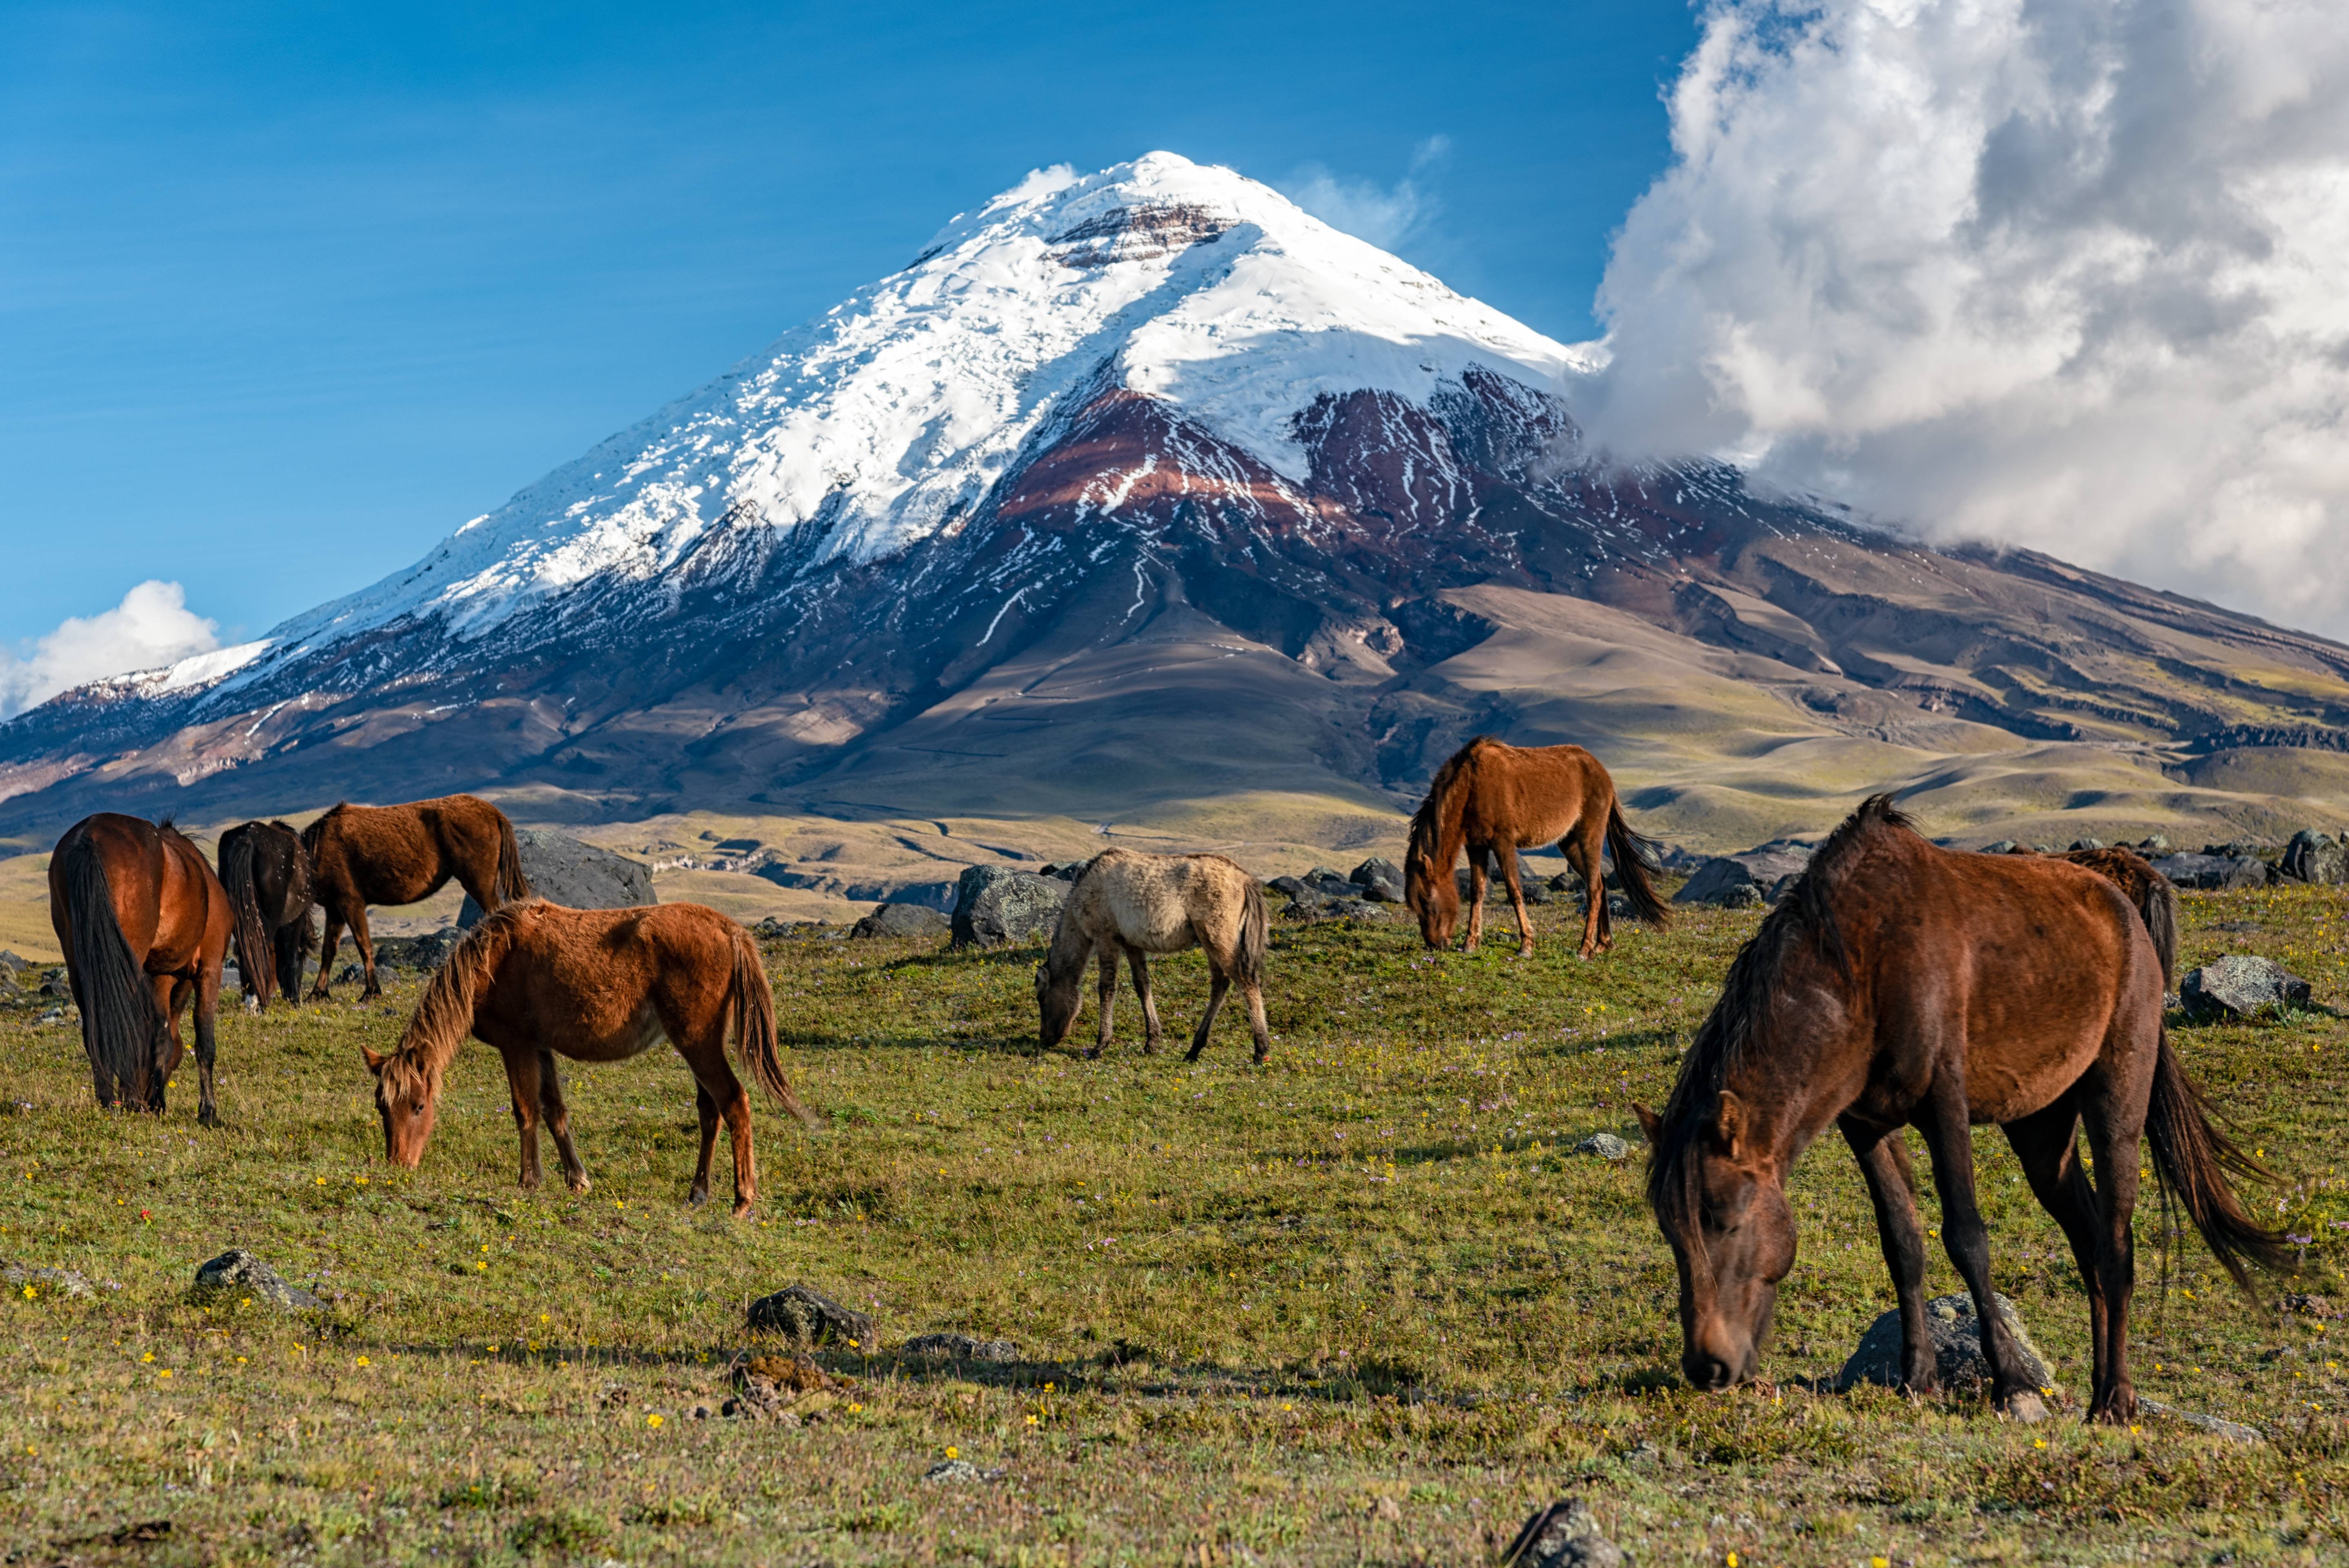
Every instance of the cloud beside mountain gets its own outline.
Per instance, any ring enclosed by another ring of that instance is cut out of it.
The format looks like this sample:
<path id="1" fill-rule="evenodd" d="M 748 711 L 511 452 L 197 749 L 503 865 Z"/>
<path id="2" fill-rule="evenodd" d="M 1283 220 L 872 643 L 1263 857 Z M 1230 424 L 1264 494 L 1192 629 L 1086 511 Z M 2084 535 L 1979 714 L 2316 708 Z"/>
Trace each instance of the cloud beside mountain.
<path id="1" fill-rule="evenodd" d="M 6 718 L 62 691 L 107 676 L 161 666 L 219 647 L 216 623 L 187 610 L 183 588 L 178 583 L 150 580 L 132 587 L 116 607 L 88 617 L 68 617 L 20 656 L 0 650 L 0 718 Z"/>
<path id="2" fill-rule="evenodd" d="M 1801 8 L 1723 0 L 1670 94 L 1675 162 L 1629 213 L 1600 293 L 1613 357 L 1598 387 L 1577 397 L 1595 435 L 1619 450 L 1719 452 L 1778 485 L 1835 498 L 1934 538 L 2005 541 L 2334 634 L 2349 631 L 2340 573 L 2349 521 L 2349 32 L 2329 3 L 2109 3 L 2106 0 L 1831 0 Z"/>

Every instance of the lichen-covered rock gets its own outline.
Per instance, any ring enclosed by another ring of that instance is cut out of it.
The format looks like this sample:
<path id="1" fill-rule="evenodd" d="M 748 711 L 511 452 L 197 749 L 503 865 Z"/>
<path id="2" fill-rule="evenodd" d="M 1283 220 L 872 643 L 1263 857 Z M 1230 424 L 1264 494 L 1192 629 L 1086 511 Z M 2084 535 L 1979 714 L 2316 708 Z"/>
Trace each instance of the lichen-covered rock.
<path id="1" fill-rule="evenodd" d="M 834 1345 L 868 1351 L 877 1348 L 874 1320 L 866 1315 L 848 1307 L 803 1283 L 754 1301 L 747 1310 L 750 1328 L 778 1333 L 802 1346 Z"/>
<path id="2" fill-rule="evenodd" d="M 1623 1139 L 1612 1133 L 1599 1131 L 1587 1136 L 1573 1146 L 1573 1153 L 1592 1155 L 1612 1161 L 1628 1158 L 1631 1151 L 1631 1145 Z"/>
<path id="3" fill-rule="evenodd" d="M 1981 1347 L 1980 1328 L 1971 1295 L 1957 1294 L 1934 1298 L 1926 1305 L 1926 1325 L 1933 1347 L 1936 1378 L 1941 1388 L 1956 1390 L 1986 1387 L 1991 1374 Z M 1898 1310 L 1881 1314 L 1866 1332 L 1833 1384 L 1836 1392 L 1844 1392 L 1864 1381 L 1897 1387 L 1901 1384 L 1904 1341 Z M 2020 1356 L 2023 1375 L 2043 1392 L 2056 1387 L 2051 1366 L 2031 1340 L 2012 1302 L 2002 1295 L 1993 1295 L 1994 1307 Z"/>
<path id="4" fill-rule="evenodd" d="M 2270 960 L 2253 955 L 2230 954 L 2189 973 L 2180 985 L 2181 1002 L 2189 1016 L 2204 1021 L 2243 1021 L 2286 1009 L 2308 1006 L 2313 993 L 2310 984 Z"/>
<path id="5" fill-rule="evenodd" d="M 954 1333 L 934 1333 L 909 1339 L 901 1348 L 901 1354 L 910 1357 L 944 1358 L 968 1361 L 999 1363 L 1019 1360 L 1019 1348 L 1013 1341 L 999 1339 L 982 1339 L 968 1335 Z"/>
<path id="6" fill-rule="evenodd" d="M 857 939 L 890 938 L 935 939 L 950 934 L 951 920 L 937 910 L 916 904 L 884 903 L 851 927 L 850 937 Z"/>
<path id="7" fill-rule="evenodd" d="M 658 902 L 648 866 L 557 831 L 517 828 L 515 834 L 523 870 L 534 895 L 564 906 L 580 909 L 606 909 L 652 905 Z M 460 910 L 457 925 L 465 931 L 480 922 L 482 911 L 468 895 Z"/>
<path id="8" fill-rule="evenodd" d="M 950 930 L 954 946 L 1022 945 L 1049 940 L 1071 884 L 1055 879 L 995 866 L 972 866 L 964 871 L 958 882 Z"/>
<path id="9" fill-rule="evenodd" d="M 1580 1499 L 1563 1499 L 1534 1512 L 1498 1559 L 1499 1568 L 1633 1568 L 1634 1558 L 1602 1534 L 1588 1507 Z"/>
<path id="10" fill-rule="evenodd" d="M 1362 861 L 1349 873 L 1350 881 L 1362 890 L 1361 896 L 1372 902 L 1403 903 L 1405 895 L 1405 880 L 1402 868 L 1381 857 L 1371 857 Z"/>
<path id="11" fill-rule="evenodd" d="M 320 1309 L 326 1305 L 316 1295 L 285 1281 L 274 1267 L 243 1248 L 232 1249 L 199 1266 L 195 1279 L 196 1289 L 205 1292 L 235 1293 L 264 1300 L 283 1311 Z"/>
<path id="12" fill-rule="evenodd" d="M 31 1292 L 35 1300 L 40 1294 L 51 1292 L 77 1299 L 91 1297 L 94 1293 L 87 1279 L 78 1272 L 56 1267 L 31 1265 L 11 1262 L 0 1267 L 0 1281 L 4 1281 L 17 1293 Z"/>
<path id="13" fill-rule="evenodd" d="M 1349 878 L 1330 867 L 1315 867 L 1309 871 L 1301 880 L 1304 885 L 1324 897 L 1336 898 L 1360 897 L 1361 889 Z"/>
<path id="14" fill-rule="evenodd" d="M 2308 884 L 2338 885 L 2349 879 L 2349 849 L 2341 841 L 2315 830 L 2304 829 L 2296 833 L 2287 846 L 2278 868 L 2282 875 Z"/>

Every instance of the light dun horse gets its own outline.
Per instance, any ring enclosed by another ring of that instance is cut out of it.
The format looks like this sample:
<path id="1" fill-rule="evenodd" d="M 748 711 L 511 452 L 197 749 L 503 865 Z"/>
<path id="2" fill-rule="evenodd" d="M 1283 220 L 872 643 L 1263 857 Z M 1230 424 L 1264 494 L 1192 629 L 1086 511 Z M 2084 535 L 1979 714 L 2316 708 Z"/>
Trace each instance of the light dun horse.
<path id="1" fill-rule="evenodd" d="M 1061 911 L 1050 947 L 1035 977 L 1040 1020 L 1039 1050 L 1053 1047 L 1068 1037 L 1081 1006 L 1081 983 L 1089 960 L 1100 960 L 1098 1044 L 1086 1055 L 1098 1057 L 1111 1043 L 1118 956 L 1126 957 L 1146 1021 L 1145 1052 L 1155 1051 L 1163 1033 L 1151 989 L 1146 956 L 1200 946 L 1206 954 L 1212 978 L 1211 995 L 1185 1059 L 1199 1058 L 1230 986 L 1237 981 L 1246 1000 L 1257 1064 L 1268 1058 L 1270 1041 L 1260 993 L 1269 931 L 1262 887 L 1251 874 L 1226 857 L 1215 854 L 1164 855 L 1113 849 L 1092 861 L 1080 874 Z"/>
<path id="2" fill-rule="evenodd" d="M 2261 1172 L 2212 1124 L 2164 1036 L 2162 955 L 2131 898 L 2098 871 L 2053 859 L 1947 852 L 1916 835 L 1886 797 L 1874 798 L 1838 828 L 1733 963 L 1722 996 L 1694 1039 L 1662 1116 L 1639 1109 L 1651 1148 L 1647 1197 L 1678 1262 L 1684 1374 L 1700 1388 L 1722 1388 L 1753 1377 L 1796 1243 L 1783 1182 L 1805 1147 L 1832 1126 L 1842 1133 L 1866 1174 L 1899 1305 L 1907 1387 L 1931 1389 L 1936 1361 L 1925 1318 L 1925 1248 L 1901 1128 L 1918 1127 L 1930 1153 L 1948 1251 L 1974 1300 L 1997 1407 L 2026 1418 L 2044 1414 L 1992 1300 L 1988 1234 L 1975 1200 L 1971 1124 L 2001 1124 L 2038 1200 L 2064 1230 L 2088 1292 L 2093 1347 L 2092 1418 L 2125 1423 L 2138 1409 L 2127 1360 L 2140 1138 L 2150 1143 L 2153 1167 L 2231 1276 L 2246 1284 L 2245 1263 L 2287 1267 L 2286 1250 L 2244 1212 L 2227 1178 Z M 2172 895 L 2158 875 L 2136 891 L 2158 923 Z M 2080 1161 L 2076 1135 L 2085 1121 L 2095 1181 Z"/>
<path id="3" fill-rule="evenodd" d="M 1465 951 L 1475 953 L 1480 943 L 1489 858 L 1497 859 L 1518 923 L 1521 956 L 1535 950 L 1516 851 L 1554 841 L 1583 878 L 1588 897 L 1579 955 L 1586 959 L 1611 945 L 1611 925 L 1600 860 L 1602 843 L 1610 853 L 1633 916 L 1661 928 L 1669 913 L 1648 880 L 1653 844 L 1625 822 L 1610 776 L 1590 753 L 1576 746 L 1517 748 L 1484 736 L 1469 741 L 1438 769 L 1413 821 L 1405 866 L 1406 903 L 1420 921 L 1423 939 L 1429 947 L 1449 947 L 1461 904 L 1453 870 L 1464 844 L 1469 855 L 1471 900 Z"/>
<path id="4" fill-rule="evenodd" d="M 167 821 L 160 827 L 130 816 L 98 812 L 72 826 L 56 845 L 47 872 L 52 924 L 63 951 L 98 1104 L 162 1112 L 168 1081 L 182 1057 L 178 1016 L 192 998 L 201 1092 L 199 1120 L 207 1127 L 218 1123 L 214 1095 L 215 1021 L 232 919 L 229 897 L 201 851 Z"/>
<path id="5" fill-rule="evenodd" d="M 712 909 L 689 903 L 583 912 L 530 899 L 487 914 L 435 973 L 392 1055 L 363 1054 L 378 1080 L 378 1101 L 390 1161 L 412 1169 L 419 1163 L 433 1126 L 444 1070 L 469 1032 L 499 1050 L 504 1058 L 521 1142 L 520 1186 L 539 1184 L 538 1129 L 542 1116 L 555 1140 L 569 1189 L 584 1192 L 591 1185 L 572 1140 L 554 1057 L 607 1064 L 631 1058 L 667 1037 L 684 1057 L 698 1083 L 701 1148 L 688 1202 L 707 1201 L 718 1123 L 722 1117 L 731 1132 L 737 1218 L 747 1212 L 755 1197 L 750 1099 L 726 1060 L 726 1036 L 730 1022 L 742 1066 L 786 1109 L 812 1129 L 820 1123 L 797 1100 L 781 1068 L 772 997 L 755 942 L 741 927 Z"/>
<path id="6" fill-rule="evenodd" d="M 378 809 L 341 802 L 313 822 L 302 834 L 316 898 L 326 911 L 319 971 L 311 997 L 325 998 L 342 926 L 348 925 L 365 969 L 364 998 L 381 995 L 365 911 L 367 904 L 401 905 L 427 899 L 454 877 L 485 913 L 531 893 L 511 822 L 494 805 L 471 795 L 459 795 Z"/>

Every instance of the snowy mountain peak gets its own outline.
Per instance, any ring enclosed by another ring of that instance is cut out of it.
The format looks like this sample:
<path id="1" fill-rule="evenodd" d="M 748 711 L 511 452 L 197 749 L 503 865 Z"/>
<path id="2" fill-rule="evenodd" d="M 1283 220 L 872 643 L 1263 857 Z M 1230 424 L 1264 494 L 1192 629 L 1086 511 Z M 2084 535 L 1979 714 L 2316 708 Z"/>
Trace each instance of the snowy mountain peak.
<path id="1" fill-rule="evenodd" d="M 1440 385 L 1480 366 L 1543 388 L 1592 361 L 1313 217 L 1268 187 L 1226 170 L 1157 152 L 1090 175 L 1041 170 L 941 231 L 908 267 L 875 283 L 461 529 L 411 568 L 288 622 L 271 635 L 276 655 L 312 650 L 409 616 L 429 616 L 467 640 L 592 579 L 657 580 L 719 530 L 761 531 L 811 563 L 885 558 L 969 517 L 1066 399 L 1112 387 L 1180 407 L 1183 416 L 1293 480 L 1308 469 L 1296 422 L 1320 397 L 1371 388 L 1424 405 Z M 246 680 L 276 660 L 245 664 Z"/>

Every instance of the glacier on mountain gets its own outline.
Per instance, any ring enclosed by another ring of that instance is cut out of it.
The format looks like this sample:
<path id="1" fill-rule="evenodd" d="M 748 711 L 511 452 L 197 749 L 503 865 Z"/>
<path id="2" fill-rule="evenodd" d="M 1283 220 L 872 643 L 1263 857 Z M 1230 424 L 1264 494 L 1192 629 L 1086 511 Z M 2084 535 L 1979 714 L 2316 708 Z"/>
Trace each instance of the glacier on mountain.
<path id="1" fill-rule="evenodd" d="M 960 524 L 982 501 L 1066 399 L 1110 385 L 1178 407 L 1185 417 L 1293 479 L 1307 473 L 1296 418 L 1325 395 L 1383 390 L 1421 405 L 1476 366 L 1543 387 L 1599 367 L 1597 347 L 1563 346 L 1303 211 L 1276 191 L 1234 172 L 1161 151 L 1088 176 L 1046 170 L 947 225 L 916 259 L 459 530 L 413 566 L 282 624 L 266 639 L 268 657 L 240 659 L 240 683 L 277 662 L 409 617 L 429 617 L 463 642 L 595 578 L 657 580 L 715 530 L 813 531 L 792 546 L 810 563 L 881 559 Z"/>

